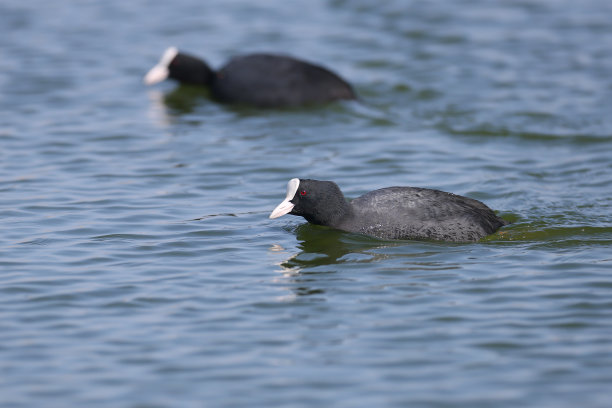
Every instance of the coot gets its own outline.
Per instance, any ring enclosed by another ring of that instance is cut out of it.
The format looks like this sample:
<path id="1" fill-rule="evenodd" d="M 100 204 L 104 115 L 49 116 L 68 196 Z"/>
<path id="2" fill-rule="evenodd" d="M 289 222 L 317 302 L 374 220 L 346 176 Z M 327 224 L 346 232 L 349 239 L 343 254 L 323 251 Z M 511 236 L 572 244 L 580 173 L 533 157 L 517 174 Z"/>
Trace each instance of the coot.
<path id="1" fill-rule="evenodd" d="M 461 242 L 468 241 L 476 241 L 485 236 L 491 234 L 507 223 L 482 202 L 465 197 L 437 190 L 412 187 L 388 187 L 369 192 L 349 202 L 345 199 L 340 189 L 334 182 L 295 178 L 288 181 L 286 198 L 270 213 L 270 218 L 276 218 L 286 214 L 300 215 L 313 224 L 323 225 L 350 232 L 363 234 L 385 239 L 424 239 Z"/>
<path id="2" fill-rule="evenodd" d="M 322 67 L 287 56 L 260 53 L 235 57 L 219 70 L 215 72 L 202 59 L 180 52 L 176 47 L 170 47 L 165 52 L 157 65 L 150 70 L 144 78 L 145 84 L 150 85 L 171 78 L 183 83 L 206 86 L 210 88 L 212 96 L 220 102 L 242 104 L 260 107 L 292 107 L 311 104 L 319 104 L 344 99 L 355 99 L 356 96 L 350 84 L 334 73 Z"/>

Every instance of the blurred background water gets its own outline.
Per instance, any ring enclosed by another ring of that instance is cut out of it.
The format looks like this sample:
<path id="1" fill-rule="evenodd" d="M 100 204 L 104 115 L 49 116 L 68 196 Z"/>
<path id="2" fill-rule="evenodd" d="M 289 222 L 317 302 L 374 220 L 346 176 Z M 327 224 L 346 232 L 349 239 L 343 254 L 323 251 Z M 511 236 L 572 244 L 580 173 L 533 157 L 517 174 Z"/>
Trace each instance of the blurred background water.
<path id="1" fill-rule="evenodd" d="M 239 406 L 612 407 L 612 223 L 610 218 L 612 177 L 612 3 L 606 0 L 443 1 L 286 1 L 56 2 L 3 0 L 0 6 L 0 405 L 4 407 L 235 407 Z M 514 224 L 478 243 L 385 242 L 310 225 L 295 216 L 269 221 L 268 214 L 284 196 L 286 182 L 296 176 L 336 181 L 349 198 L 386 185 L 408 185 L 442 189 L 482 200 Z M 215 104 L 200 90 L 169 83 L 146 89 L 141 78 L 170 44 L 202 57 L 217 67 L 236 54 L 265 51 L 291 54 L 330 67 L 353 83 L 362 101 L 296 110 L 239 109 Z"/>

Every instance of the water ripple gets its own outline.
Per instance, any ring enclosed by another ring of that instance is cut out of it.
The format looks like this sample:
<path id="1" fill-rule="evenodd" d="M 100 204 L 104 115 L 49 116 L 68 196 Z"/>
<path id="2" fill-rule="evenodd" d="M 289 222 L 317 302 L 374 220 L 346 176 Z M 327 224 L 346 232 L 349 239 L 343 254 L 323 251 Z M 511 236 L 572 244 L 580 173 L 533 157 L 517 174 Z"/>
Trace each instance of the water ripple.
<path id="1" fill-rule="evenodd" d="M 0 223 L 0 391 L 5 406 L 120 406 L 295 406 L 553 407 L 610 406 L 611 264 L 610 175 L 610 6 L 607 1 L 478 1 L 453 4 L 325 0 L 295 3 L 201 2 L 56 2 L 50 15 L 41 3 L 8 1 L 0 5 L 0 22 L 8 29 L 0 43 L 5 58 L 0 58 Z M 349 198 L 389 185 L 410 185 L 442 189 L 480 199 L 513 224 L 475 244 L 379 240 L 310 225 L 298 217 L 267 219 L 293 176 L 335 180 Z M 169 44 L 206 57 L 215 68 L 235 54 L 256 51 L 292 53 L 334 69 L 353 83 L 361 100 L 318 107 L 272 111 L 218 105 L 196 88 L 167 83 L 144 90 L 141 77 Z"/>

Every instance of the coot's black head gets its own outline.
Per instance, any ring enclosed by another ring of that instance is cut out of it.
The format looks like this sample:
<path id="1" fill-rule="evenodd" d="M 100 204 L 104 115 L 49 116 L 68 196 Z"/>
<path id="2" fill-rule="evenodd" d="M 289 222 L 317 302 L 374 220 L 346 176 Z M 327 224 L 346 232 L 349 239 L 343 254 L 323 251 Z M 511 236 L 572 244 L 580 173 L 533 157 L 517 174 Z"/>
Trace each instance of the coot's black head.
<path id="1" fill-rule="evenodd" d="M 214 77 L 214 73 L 206 63 L 200 59 L 190 55 L 180 52 L 174 47 L 170 47 L 165 51 L 157 65 L 152 68 L 146 75 L 144 79 L 145 84 L 150 85 L 160 82 L 168 78 L 174 79 L 182 83 L 201 85 L 206 85 L 210 84 Z"/>
<path id="2" fill-rule="evenodd" d="M 270 216 L 271 219 L 279 217 L 286 214 L 298 215 L 303 217 L 311 223 L 333 227 L 338 226 L 342 219 L 350 214 L 350 207 L 338 186 L 334 183 L 330 181 L 324 181 L 294 178 L 289 181 L 287 187 L 287 194 L 285 200 L 274 209 Z"/>

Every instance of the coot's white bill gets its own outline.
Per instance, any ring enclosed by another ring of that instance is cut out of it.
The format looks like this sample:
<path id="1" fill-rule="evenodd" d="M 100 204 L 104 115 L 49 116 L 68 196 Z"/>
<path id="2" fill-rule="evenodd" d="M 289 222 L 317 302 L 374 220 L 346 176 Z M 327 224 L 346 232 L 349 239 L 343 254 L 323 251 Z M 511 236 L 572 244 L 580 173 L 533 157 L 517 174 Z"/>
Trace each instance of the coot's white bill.
<path id="1" fill-rule="evenodd" d="M 152 85 L 160 82 L 168 78 L 169 72 L 168 66 L 176 56 L 178 53 L 178 49 L 175 47 L 169 47 L 164 53 L 161 58 L 157 65 L 156 65 L 145 75 L 144 80 L 145 85 Z"/>
<path id="2" fill-rule="evenodd" d="M 271 219 L 277 218 L 290 212 L 293 208 L 294 204 L 290 202 L 294 197 L 298 189 L 300 181 L 298 178 L 293 178 L 288 182 L 287 187 L 287 192 L 286 197 L 272 212 L 269 217 Z"/>
<path id="3" fill-rule="evenodd" d="M 168 78 L 169 72 L 168 68 L 160 65 L 156 65 L 148 72 L 144 78 L 144 83 L 147 85 L 152 85 L 160 82 Z"/>

